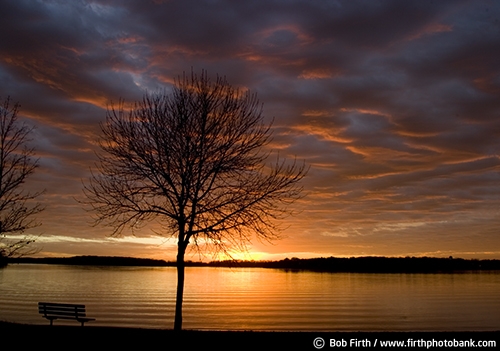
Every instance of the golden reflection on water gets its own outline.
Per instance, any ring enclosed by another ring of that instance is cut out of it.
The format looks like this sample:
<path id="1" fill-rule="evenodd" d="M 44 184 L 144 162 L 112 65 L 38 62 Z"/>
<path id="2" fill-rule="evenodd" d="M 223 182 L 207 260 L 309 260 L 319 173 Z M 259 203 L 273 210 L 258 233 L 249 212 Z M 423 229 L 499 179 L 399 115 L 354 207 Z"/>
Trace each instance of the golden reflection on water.
<path id="1" fill-rule="evenodd" d="M 500 327 L 500 273 L 432 274 L 373 274 L 294 272 L 270 269 L 248 268 L 202 268 L 188 267 L 186 273 L 186 284 L 184 302 L 184 327 L 195 329 L 294 330 L 496 330 Z M 98 319 L 93 325 L 129 326 L 155 328 L 172 328 L 176 283 L 176 268 L 89 267 L 76 267 L 37 265 L 12 265 L 0 271 L 0 319 L 30 323 L 45 324 L 44 320 L 36 314 L 37 301 L 71 302 L 86 303 L 88 314 Z"/>

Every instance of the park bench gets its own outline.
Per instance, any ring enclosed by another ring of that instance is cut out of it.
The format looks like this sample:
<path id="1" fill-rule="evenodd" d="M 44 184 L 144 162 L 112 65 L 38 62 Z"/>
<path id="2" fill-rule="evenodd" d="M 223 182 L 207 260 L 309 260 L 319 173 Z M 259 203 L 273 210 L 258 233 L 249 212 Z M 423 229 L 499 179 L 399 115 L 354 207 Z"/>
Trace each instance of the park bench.
<path id="1" fill-rule="evenodd" d="M 86 317 L 85 305 L 77 304 L 47 303 L 49 302 L 39 302 L 38 305 L 39 313 L 43 315 L 43 317 L 49 320 L 52 327 L 54 319 L 62 319 L 75 320 L 81 323 L 82 328 L 85 322 L 92 321 L 96 318 L 90 318 Z"/>

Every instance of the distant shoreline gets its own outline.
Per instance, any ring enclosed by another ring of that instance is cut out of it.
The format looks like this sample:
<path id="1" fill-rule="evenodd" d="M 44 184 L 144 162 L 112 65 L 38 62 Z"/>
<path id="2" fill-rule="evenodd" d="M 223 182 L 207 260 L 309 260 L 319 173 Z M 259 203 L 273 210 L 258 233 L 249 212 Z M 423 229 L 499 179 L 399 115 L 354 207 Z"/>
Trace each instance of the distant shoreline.
<path id="1" fill-rule="evenodd" d="M 302 259 L 296 258 L 273 261 L 222 261 L 202 262 L 186 261 L 186 267 L 193 267 L 272 268 L 296 271 L 337 272 L 368 273 L 431 273 L 477 271 L 489 271 L 500 270 L 500 260 L 486 260 L 453 258 L 417 257 L 368 257 L 338 258 L 334 257 Z M 6 263 L 54 264 L 65 265 L 143 267 L 176 267 L 175 262 L 154 259 L 110 256 L 76 256 L 72 257 L 50 258 L 31 258 L 27 257 L 19 258 L 10 258 Z"/>

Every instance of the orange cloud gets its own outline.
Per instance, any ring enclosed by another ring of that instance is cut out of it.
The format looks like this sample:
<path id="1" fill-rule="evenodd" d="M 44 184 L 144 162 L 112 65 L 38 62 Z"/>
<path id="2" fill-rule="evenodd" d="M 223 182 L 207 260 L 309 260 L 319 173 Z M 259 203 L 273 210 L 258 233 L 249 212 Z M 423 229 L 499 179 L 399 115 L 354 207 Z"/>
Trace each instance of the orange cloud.
<path id="1" fill-rule="evenodd" d="M 309 69 L 303 70 L 299 78 L 304 79 L 324 79 L 331 78 L 339 74 L 335 73 L 330 69 L 324 69 L 318 68 L 320 69 Z"/>
<path id="2" fill-rule="evenodd" d="M 453 26 L 444 24 L 436 23 L 431 23 L 422 28 L 421 30 L 416 33 L 415 33 L 408 37 L 407 38 L 406 40 L 410 41 L 418 39 L 423 37 L 446 32 L 452 32 L 453 30 Z"/>

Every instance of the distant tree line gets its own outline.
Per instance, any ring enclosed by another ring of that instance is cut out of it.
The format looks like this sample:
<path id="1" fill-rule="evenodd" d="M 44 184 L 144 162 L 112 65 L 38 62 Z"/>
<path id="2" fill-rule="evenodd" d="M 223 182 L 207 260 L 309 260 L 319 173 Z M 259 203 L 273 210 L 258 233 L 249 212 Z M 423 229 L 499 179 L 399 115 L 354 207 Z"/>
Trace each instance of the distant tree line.
<path id="1" fill-rule="evenodd" d="M 186 261 L 186 266 L 195 267 L 239 267 L 270 268 L 297 271 L 305 270 L 309 271 L 326 272 L 387 273 L 427 273 L 500 270 L 500 260 L 487 260 L 452 258 L 416 257 L 359 257 L 343 258 L 329 257 L 327 258 L 317 258 L 303 259 L 295 258 L 276 261 L 235 261 L 231 260 L 223 261 L 201 262 Z M 77 256 L 62 258 L 36 258 L 22 257 L 9 259 L 9 263 L 29 263 L 52 264 L 97 266 L 134 266 L 157 267 L 175 267 L 177 262 L 143 258 L 96 256 Z"/>
<path id="2" fill-rule="evenodd" d="M 500 270 L 500 260 L 484 260 L 453 258 L 413 257 L 360 257 L 342 258 L 330 257 L 325 258 L 299 259 L 295 258 L 278 261 L 268 262 L 263 266 L 270 268 L 276 268 L 302 270 L 309 270 L 325 272 L 348 272 L 371 273 L 421 273 L 452 272 L 476 270 Z"/>

